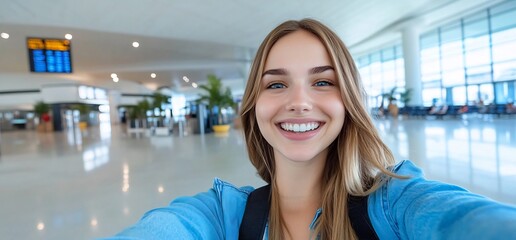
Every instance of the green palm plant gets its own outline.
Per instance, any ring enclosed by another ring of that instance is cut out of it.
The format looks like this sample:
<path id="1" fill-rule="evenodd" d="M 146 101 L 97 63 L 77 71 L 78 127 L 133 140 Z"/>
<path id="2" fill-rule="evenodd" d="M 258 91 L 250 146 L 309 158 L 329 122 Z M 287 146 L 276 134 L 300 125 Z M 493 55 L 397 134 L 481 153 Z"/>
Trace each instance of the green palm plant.
<path id="1" fill-rule="evenodd" d="M 408 88 L 409 89 L 404 90 L 406 91 L 400 92 L 400 101 L 403 102 L 405 107 L 406 107 L 411 99 L 412 91 L 412 89 Z"/>
<path id="2" fill-rule="evenodd" d="M 128 109 L 127 110 L 130 124 L 131 128 L 135 127 L 138 128 L 147 128 L 147 111 L 152 109 L 152 104 L 153 103 L 149 102 L 146 98 L 136 103 L 138 104 L 134 105 L 129 105 L 123 106 Z M 139 125 L 135 125 L 138 121 Z"/>
<path id="3" fill-rule="evenodd" d="M 203 103 L 207 104 L 208 108 L 211 111 L 216 105 L 218 108 L 217 116 L 218 115 L 219 124 L 221 124 L 221 117 L 222 113 L 221 112 L 222 108 L 231 107 L 235 107 L 236 103 L 234 102 L 230 88 L 228 86 L 224 89 L 220 78 L 218 78 L 214 75 L 209 74 L 208 77 L 208 83 L 199 85 L 199 88 L 205 91 L 207 94 L 199 94 L 200 98 L 197 101 L 197 103 Z"/>
<path id="4" fill-rule="evenodd" d="M 42 101 L 38 101 L 34 106 L 34 111 L 37 116 L 40 117 L 44 114 L 47 114 L 50 110 L 50 106 L 44 102 Z"/>
<path id="5" fill-rule="evenodd" d="M 76 104 L 73 108 L 79 111 L 80 115 L 80 121 L 85 122 L 87 121 L 89 112 L 91 111 L 91 109 L 88 105 L 84 104 Z"/>
<path id="6" fill-rule="evenodd" d="M 165 95 L 158 92 L 155 92 L 152 97 L 152 107 L 153 109 L 157 108 L 161 110 L 159 111 L 163 111 L 163 104 L 168 104 L 169 102 L 169 97 Z"/>
<path id="7" fill-rule="evenodd" d="M 404 103 L 404 105 L 407 105 L 410 100 L 411 100 L 412 90 L 411 88 L 408 88 L 403 91 L 396 91 L 398 87 L 394 87 L 387 93 L 382 94 L 382 98 L 386 98 L 391 102 L 395 100 L 397 100 L 396 95 L 399 94 L 400 101 Z"/>
<path id="8" fill-rule="evenodd" d="M 159 92 L 155 92 L 152 97 L 152 101 L 151 106 L 153 110 L 155 109 L 159 109 L 159 113 L 157 116 L 158 121 L 157 122 L 157 127 L 163 127 L 164 125 L 164 119 L 161 113 L 164 110 L 163 105 L 169 103 L 169 97 Z"/>
<path id="9" fill-rule="evenodd" d="M 144 120 L 147 116 L 147 111 L 151 109 L 152 109 L 152 105 L 145 97 L 145 99 L 140 101 L 137 103 L 137 107 L 135 110 L 138 118 L 143 118 Z"/>
<path id="10" fill-rule="evenodd" d="M 393 87 L 388 93 L 384 93 L 383 96 L 383 98 L 387 98 L 390 104 L 393 101 L 397 100 L 396 99 L 395 94 L 396 96 L 396 91 L 397 87 Z"/>

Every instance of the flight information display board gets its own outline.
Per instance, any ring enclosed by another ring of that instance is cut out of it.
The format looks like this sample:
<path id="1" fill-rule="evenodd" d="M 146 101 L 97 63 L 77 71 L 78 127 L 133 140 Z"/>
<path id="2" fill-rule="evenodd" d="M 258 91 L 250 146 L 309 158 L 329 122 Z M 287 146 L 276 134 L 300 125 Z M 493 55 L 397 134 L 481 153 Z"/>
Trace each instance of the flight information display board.
<path id="1" fill-rule="evenodd" d="M 30 69 L 31 72 L 61 73 L 72 73 L 71 50 L 71 44 L 70 40 L 64 39 L 55 39 L 33 38 L 27 38 L 27 45 L 29 57 Z"/>

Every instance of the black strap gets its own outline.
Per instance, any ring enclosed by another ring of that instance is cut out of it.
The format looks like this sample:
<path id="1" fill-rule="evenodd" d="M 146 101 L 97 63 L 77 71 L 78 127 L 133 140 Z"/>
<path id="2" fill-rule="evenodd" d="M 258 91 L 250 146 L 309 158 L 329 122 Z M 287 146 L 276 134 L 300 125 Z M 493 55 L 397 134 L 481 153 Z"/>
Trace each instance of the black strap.
<path id="1" fill-rule="evenodd" d="M 368 196 L 361 197 L 355 196 L 349 196 L 348 205 L 348 215 L 350 219 L 353 228 L 356 234 L 359 239 L 376 240 L 380 240 L 376 233 L 373 227 L 369 217 L 368 210 Z"/>
<path id="2" fill-rule="evenodd" d="M 244 214 L 240 227 L 239 232 L 239 240 L 262 240 L 267 222 L 269 213 L 270 199 L 270 185 L 266 185 L 257 189 L 250 193 L 248 197 Z"/>
<path id="3" fill-rule="evenodd" d="M 267 222 L 269 213 L 270 199 L 270 185 L 266 185 L 251 192 L 248 198 L 242 222 L 239 231 L 239 240 L 262 240 Z M 370 220 L 367 207 L 368 198 L 367 196 L 363 197 L 350 196 L 348 203 L 348 211 L 352 226 L 359 239 L 375 240 L 379 240 Z"/>

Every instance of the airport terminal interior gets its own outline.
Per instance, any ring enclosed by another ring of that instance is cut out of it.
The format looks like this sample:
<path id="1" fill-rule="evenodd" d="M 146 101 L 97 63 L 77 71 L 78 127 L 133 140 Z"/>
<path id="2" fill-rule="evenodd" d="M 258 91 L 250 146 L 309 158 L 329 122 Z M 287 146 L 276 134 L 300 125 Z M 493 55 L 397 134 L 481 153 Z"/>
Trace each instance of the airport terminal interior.
<path id="1" fill-rule="evenodd" d="M 247 2 L 231 0 L 213 1 L 66 1 L 13 0 L 0 2 L 0 184 L 1 200 L 0 239 L 92 239 L 111 236 L 135 223 L 148 210 L 166 205 L 179 196 L 189 196 L 210 189 L 215 178 L 226 180 L 237 186 L 261 186 L 265 184 L 249 161 L 239 116 L 239 109 L 250 68 L 259 44 L 270 30 L 282 22 L 291 19 L 313 18 L 327 25 L 339 35 L 348 47 L 358 68 L 367 94 L 370 113 L 382 138 L 393 152 L 397 161 L 410 160 L 423 169 L 426 178 L 457 185 L 505 204 L 516 205 L 516 39 L 516 0 L 448 0 L 296 1 L 292 0 Z M 215 89 L 226 94 L 216 99 L 205 89 Z"/>

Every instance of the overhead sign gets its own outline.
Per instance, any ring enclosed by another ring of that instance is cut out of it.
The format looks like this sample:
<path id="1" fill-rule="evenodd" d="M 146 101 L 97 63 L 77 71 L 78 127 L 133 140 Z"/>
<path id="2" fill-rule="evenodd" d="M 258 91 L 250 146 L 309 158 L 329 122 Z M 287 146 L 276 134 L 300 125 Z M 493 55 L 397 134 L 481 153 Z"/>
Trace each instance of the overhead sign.
<path id="1" fill-rule="evenodd" d="M 33 72 L 62 73 L 72 73 L 71 52 L 71 41 L 66 39 L 53 39 L 35 38 L 29 37 L 27 40 L 27 46 L 29 55 L 30 71 Z"/>

